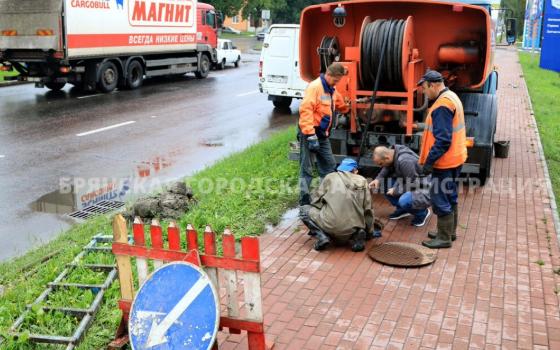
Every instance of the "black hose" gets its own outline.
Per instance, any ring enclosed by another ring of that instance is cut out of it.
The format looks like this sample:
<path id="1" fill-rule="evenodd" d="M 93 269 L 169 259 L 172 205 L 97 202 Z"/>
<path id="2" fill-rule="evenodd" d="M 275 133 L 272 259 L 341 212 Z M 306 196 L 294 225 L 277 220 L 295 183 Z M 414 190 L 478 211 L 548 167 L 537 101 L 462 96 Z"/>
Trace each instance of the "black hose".
<path id="1" fill-rule="evenodd" d="M 380 37 L 381 42 L 380 47 L 381 47 L 381 51 L 378 57 L 379 57 L 377 68 L 377 72 L 375 76 L 374 85 L 372 92 L 372 95 L 370 103 L 370 107 L 368 110 L 367 119 L 367 123 L 364 130 L 362 130 L 362 137 L 360 145 L 359 153 L 357 159 L 358 167 L 363 153 L 363 149 L 368 132 L 369 125 L 371 124 L 371 119 L 373 114 L 377 91 L 378 91 L 381 79 L 382 74 L 384 73 L 382 68 L 386 57 L 385 56 L 389 40 L 390 34 L 390 26 L 388 28 L 380 30 L 384 33 L 382 37 Z M 391 19 L 390 22 L 394 22 Z"/>
<path id="2" fill-rule="evenodd" d="M 362 36 L 361 51 L 361 62 L 360 60 L 362 74 L 361 79 L 363 89 L 372 89 L 377 77 L 379 73 L 383 74 L 384 78 L 380 83 L 380 88 L 385 90 L 398 91 L 404 90 L 402 79 L 402 46 L 404 38 L 405 20 L 390 20 L 380 19 L 366 25 Z M 385 38 L 387 38 L 388 44 L 388 48 L 381 54 Z M 382 67 L 380 72 L 378 67 Z"/>
<path id="3" fill-rule="evenodd" d="M 339 61 L 340 57 L 340 48 L 339 43 L 337 37 L 329 37 L 325 36 L 322 40 L 320 46 L 317 51 L 320 57 L 321 67 L 321 73 L 324 73 L 329 65 L 336 61 Z"/>

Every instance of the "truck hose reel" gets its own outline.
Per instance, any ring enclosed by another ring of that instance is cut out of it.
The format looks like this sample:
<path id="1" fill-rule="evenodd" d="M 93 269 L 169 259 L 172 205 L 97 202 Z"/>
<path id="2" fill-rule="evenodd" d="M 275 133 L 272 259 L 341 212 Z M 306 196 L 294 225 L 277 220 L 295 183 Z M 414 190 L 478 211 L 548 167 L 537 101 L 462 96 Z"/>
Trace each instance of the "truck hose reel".
<path id="1" fill-rule="evenodd" d="M 325 36 L 322 40 L 320 46 L 317 51 L 320 57 L 321 67 L 321 73 L 326 72 L 327 67 L 334 62 L 338 62 L 340 59 L 340 46 L 337 37 L 331 37 Z"/>
<path id="2" fill-rule="evenodd" d="M 368 15 L 363 22 L 360 37 L 360 71 L 359 75 L 362 89 L 371 90 L 374 84 L 378 67 L 381 61 L 380 58 L 383 42 L 383 38 L 387 35 L 388 41 L 381 69 L 383 78 L 380 84 L 380 89 L 391 91 L 404 91 L 406 79 L 408 71 L 408 64 L 412 57 L 412 50 L 414 46 L 413 25 L 413 20 L 410 15 L 406 20 L 398 19 L 378 19 L 373 22 Z"/>

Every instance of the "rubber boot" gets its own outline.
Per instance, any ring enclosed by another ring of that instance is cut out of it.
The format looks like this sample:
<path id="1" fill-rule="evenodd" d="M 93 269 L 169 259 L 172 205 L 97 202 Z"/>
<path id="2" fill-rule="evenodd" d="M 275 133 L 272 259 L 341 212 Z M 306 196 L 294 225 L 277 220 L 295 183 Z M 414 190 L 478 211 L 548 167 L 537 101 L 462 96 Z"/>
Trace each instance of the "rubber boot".
<path id="1" fill-rule="evenodd" d="M 432 239 L 428 241 L 423 241 L 422 245 L 431 249 L 450 248 L 452 244 L 451 237 L 453 231 L 454 221 L 454 217 L 453 213 L 447 215 L 438 217 L 437 225 L 438 231 L 436 238 Z"/>
<path id="2" fill-rule="evenodd" d="M 366 231 L 362 229 L 358 229 L 352 236 L 352 243 L 351 250 L 354 252 L 360 252 L 364 250 L 365 249 Z"/>
<path id="3" fill-rule="evenodd" d="M 308 217 L 306 216 L 302 217 L 301 218 L 301 219 L 305 226 L 309 229 L 308 234 L 308 235 L 313 237 L 316 236 L 316 232 L 321 229 Z"/>
<path id="4" fill-rule="evenodd" d="M 454 219 L 453 232 L 451 236 L 451 240 L 454 241 L 457 239 L 457 235 L 456 235 L 458 223 L 458 205 L 454 205 L 453 207 L 452 205 L 452 214 L 454 215 Z M 427 236 L 431 239 L 433 239 L 437 237 L 437 232 L 429 232 Z"/>
<path id="5" fill-rule="evenodd" d="M 319 229 L 316 233 L 315 238 L 316 236 L 317 240 L 313 248 L 317 251 L 321 251 L 327 248 L 330 243 L 330 239 L 329 238 L 323 231 Z"/>

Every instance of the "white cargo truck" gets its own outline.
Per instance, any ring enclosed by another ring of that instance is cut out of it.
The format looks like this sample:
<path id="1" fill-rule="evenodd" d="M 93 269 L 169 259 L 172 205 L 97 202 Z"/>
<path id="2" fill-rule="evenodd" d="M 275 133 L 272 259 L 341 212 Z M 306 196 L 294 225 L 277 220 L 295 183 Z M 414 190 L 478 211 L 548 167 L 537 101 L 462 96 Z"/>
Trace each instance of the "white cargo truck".
<path id="1" fill-rule="evenodd" d="M 37 87 L 45 86 L 53 90 L 61 90 L 67 82 L 89 90 L 111 91 L 119 86 L 133 89 L 141 86 L 145 77 L 181 74 L 193 71 L 198 78 L 205 78 L 216 59 L 217 32 L 220 19 L 212 6 L 192 0 L 0 0 L 0 62 L 3 70 L 17 70 L 19 74 L 18 80 L 35 82 Z"/>
<path id="2" fill-rule="evenodd" d="M 299 58 L 299 25 L 291 24 L 277 24 L 270 27 L 269 31 L 264 40 L 260 58 L 259 75 L 259 91 L 268 95 L 268 99 L 272 101 L 275 107 L 280 108 L 286 108 L 290 106 L 293 98 L 301 99 L 308 84 L 300 77 L 298 64 Z"/>

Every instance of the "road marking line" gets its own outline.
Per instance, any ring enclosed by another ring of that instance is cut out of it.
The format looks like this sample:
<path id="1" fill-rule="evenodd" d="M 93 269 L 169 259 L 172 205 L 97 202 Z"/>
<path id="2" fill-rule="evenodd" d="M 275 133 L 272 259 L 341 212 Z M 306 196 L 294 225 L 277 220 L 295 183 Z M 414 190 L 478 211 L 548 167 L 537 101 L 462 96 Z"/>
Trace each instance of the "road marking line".
<path id="1" fill-rule="evenodd" d="M 0 158 L 5 158 L 5 155 L 0 155 Z"/>
<path id="2" fill-rule="evenodd" d="M 98 129 L 93 130 L 77 134 L 75 135 L 79 137 L 84 136 L 85 136 L 96 133 L 112 129 L 124 126 L 131 124 L 136 123 L 136 121 L 128 121 L 126 122 L 125 122 L 109 126 Z"/>
<path id="3" fill-rule="evenodd" d="M 257 90 L 253 90 L 255 91 L 252 91 L 236 95 L 236 97 L 241 97 L 251 95 L 258 93 L 260 92 Z"/>
<path id="4" fill-rule="evenodd" d="M 77 99 L 83 99 L 92 97 L 96 97 L 106 95 L 105 93 L 99 93 L 95 94 L 82 96 L 77 97 Z M 119 92 L 119 90 L 114 90 L 109 94 L 115 94 Z"/>
<path id="5" fill-rule="evenodd" d="M 77 99 L 83 99 L 93 97 L 101 96 L 104 95 L 100 93 L 98 94 L 89 95 L 81 96 L 77 97 Z"/>
<path id="6" fill-rule="evenodd" d="M 158 116 L 151 116 L 151 118 L 158 118 Z"/>

